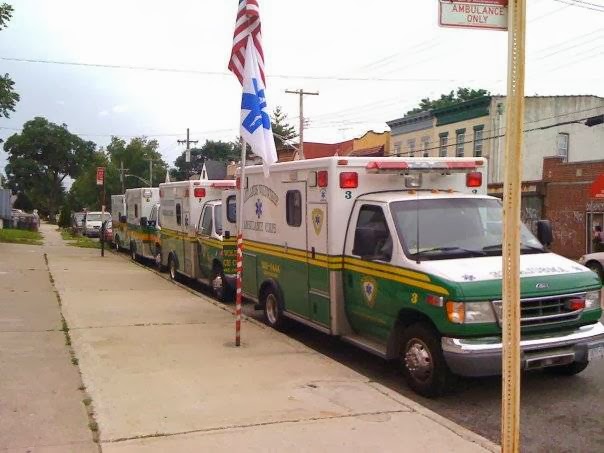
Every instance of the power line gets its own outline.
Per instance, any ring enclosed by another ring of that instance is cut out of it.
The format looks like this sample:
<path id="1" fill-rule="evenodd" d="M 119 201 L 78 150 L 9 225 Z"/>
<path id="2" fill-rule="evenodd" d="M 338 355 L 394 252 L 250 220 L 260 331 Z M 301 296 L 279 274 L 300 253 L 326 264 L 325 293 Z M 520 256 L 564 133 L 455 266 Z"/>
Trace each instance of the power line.
<path id="1" fill-rule="evenodd" d="M 604 12 L 604 5 L 595 7 L 589 6 L 594 4 L 589 3 L 577 2 L 574 0 L 554 0 L 554 1 L 568 5 L 586 9 L 599 12 Z"/>
<path id="2" fill-rule="evenodd" d="M 127 65 L 73 62 L 67 61 L 35 59 L 30 59 L 7 57 L 0 57 L 0 60 L 17 62 L 62 65 L 69 66 L 92 67 L 112 69 L 135 70 L 174 73 L 192 74 L 210 76 L 225 76 L 232 77 L 231 73 L 224 71 L 206 71 L 191 69 L 159 67 Z M 288 74 L 274 74 L 266 76 L 269 78 L 282 79 L 295 79 L 316 80 L 337 81 L 360 82 L 377 82 L 404 83 L 458 82 L 465 79 L 420 78 L 391 78 L 369 77 L 349 77 L 327 76 L 304 75 Z"/>

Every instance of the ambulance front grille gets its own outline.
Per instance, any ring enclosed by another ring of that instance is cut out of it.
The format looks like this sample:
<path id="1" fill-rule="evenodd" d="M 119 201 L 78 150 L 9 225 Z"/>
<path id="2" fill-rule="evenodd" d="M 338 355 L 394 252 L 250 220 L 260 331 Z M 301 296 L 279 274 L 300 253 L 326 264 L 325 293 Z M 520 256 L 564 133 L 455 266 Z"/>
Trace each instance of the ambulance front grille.
<path id="1" fill-rule="evenodd" d="M 580 316 L 583 310 L 572 310 L 568 304 L 568 300 L 575 298 L 585 298 L 585 293 L 574 294 L 554 296 L 538 298 L 531 298 L 521 299 L 521 326 L 526 327 L 552 324 L 577 320 Z M 502 313 L 502 300 L 492 302 L 500 325 L 501 325 Z"/>

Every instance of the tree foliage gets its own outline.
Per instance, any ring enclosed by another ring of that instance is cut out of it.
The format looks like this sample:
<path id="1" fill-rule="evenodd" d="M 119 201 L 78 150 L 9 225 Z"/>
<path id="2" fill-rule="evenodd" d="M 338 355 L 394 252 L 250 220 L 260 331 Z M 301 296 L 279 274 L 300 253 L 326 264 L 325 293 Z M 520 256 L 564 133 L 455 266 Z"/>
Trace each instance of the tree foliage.
<path id="1" fill-rule="evenodd" d="M 280 106 L 277 106 L 274 111 L 271 117 L 271 122 L 276 148 L 279 149 L 283 147 L 287 143 L 298 136 L 293 126 L 288 123 L 287 116 L 282 110 Z"/>
<path id="2" fill-rule="evenodd" d="M 18 93 L 14 92 L 14 83 L 10 78 L 8 74 L 3 75 L 5 76 L 0 75 L 0 118 L 3 117 L 8 118 L 11 112 L 15 112 L 15 107 L 20 98 Z M 11 5 L 4 3 L 0 5 L 0 30 L 4 29 L 12 16 L 13 9 Z"/>
<path id="3" fill-rule="evenodd" d="M 234 161 L 238 161 L 240 156 L 240 144 L 233 142 L 228 142 L 207 140 L 201 148 L 195 148 L 190 150 L 191 154 L 191 162 L 186 163 L 186 150 L 174 161 L 174 167 L 171 171 L 170 175 L 173 180 L 185 180 L 194 175 L 201 173 L 205 160 L 212 160 L 224 162 Z"/>
<path id="4" fill-rule="evenodd" d="M 407 112 L 407 115 L 451 106 L 470 100 L 490 95 L 489 91 L 482 89 L 476 89 L 459 87 L 456 91 L 452 90 L 449 94 L 441 94 L 440 98 L 436 99 L 425 98 L 421 100 L 419 106 Z"/>
<path id="5" fill-rule="evenodd" d="M 158 142 L 144 137 L 133 138 L 128 142 L 117 137 L 112 137 L 110 144 L 105 148 L 94 153 L 89 164 L 78 178 L 74 182 L 69 193 L 69 203 L 72 209 L 76 210 L 87 209 L 99 209 L 101 205 L 100 189 L 96 184 L 96 168 L 100 166 L 105 167 L 105 206 L 110 207 L 111 195 L 122 194 L 124 189 L 146 186 L 150 182 L 149 159 L 152 159 L 153 186 L 157 187 L 159 183 L 164 182 L 167 169 L 167 165 L 158 149 Z M 126 171 L 122 184 L 120 173 L 121 163 Z"/>
<path id="6" fill-rule="evenodd" d="M 37 117 L 24 124 L 22 132 L 14 134 L 7 139 L 3 149 L 8 153 L 8 162 L 6 169 L 9 187 L 19 194 L 23 194 L 42 214 L 54 215 L 64 196 L 64 181 L 67 177 L 77 178 L 90 161 L 96 146 L 93 142 L 85 141 L 76 135 L 70 133 L 65 124 L 59 126 L 41 117 Z"/>

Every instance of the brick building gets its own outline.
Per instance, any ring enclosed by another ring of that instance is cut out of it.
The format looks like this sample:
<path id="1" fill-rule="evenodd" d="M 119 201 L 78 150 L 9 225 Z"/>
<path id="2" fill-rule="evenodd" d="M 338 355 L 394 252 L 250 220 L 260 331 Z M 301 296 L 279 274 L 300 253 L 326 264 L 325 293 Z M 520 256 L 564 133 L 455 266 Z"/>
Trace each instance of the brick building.
<path id="1" fill-rule="evenodd" d="M 551 221 L 554 235 L 553 251 L 570 258 L 577 258 L 592 249 L 591 238 L 593 228 L 596 224 L 604 227 L 604 199 L 594 199 L 590 197 L 590 187 L 599 175 L 604 175 L 604 160 L 576 162 L 566 163 L 562 157 L 546 157 L 543 161 L 543 178 L 539 190 L 543 197 L 543 217 Z"/>

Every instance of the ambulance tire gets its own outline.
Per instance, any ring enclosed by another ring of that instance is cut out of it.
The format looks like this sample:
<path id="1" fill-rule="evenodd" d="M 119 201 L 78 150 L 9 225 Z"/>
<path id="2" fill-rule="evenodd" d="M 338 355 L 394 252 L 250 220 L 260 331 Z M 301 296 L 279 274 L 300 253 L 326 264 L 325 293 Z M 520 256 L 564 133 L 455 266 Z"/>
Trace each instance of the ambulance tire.
<path id="1" fill-rule="evenodd" d="M 171 252 L 168 258 L 168 272 L 171 280 L 177 282 L 181 280 L 180 275 L 177 270 L 177 268 L 178 268 L 176 259 L 172 253 Z"/>
<path id="2" fill-rule="evenodd" d="M 136 244 L 132 241 L 130 244 L 130 249 L 131 259 L 136 262 L 140 261 L 139 260 L 139 256 L 136 251 Z"/>
<path id="3" fill-rule="evenodd" d="M 285 330 L 287 326 L 287 318 L 283 315 L 284 305 L 280 290 L 274 285 L 270 283 L 263 291 L 261 297 L 261 303 L 263 307 L 265 320 L 266 324 L 279 331 Z"/>
<path id="4" fill-rule="evenodd" d="M 438 332 L 428 323 L 420 322 L 406 327 L 403 331 L 401 337 L 401 357 L 402 371 L 405 379 L 410 388 L 420 395 L 431 398 L 443 395 L 451 385 L 454 377 L 448 367 L 444 357 Z"/>
<path id="5" fill-rule="evenodd" d="M 214 264 L 210 277 L 209 283 L 212 294 L 217 301 L 225 302 L 229 300 L 229 292 L 228 285 L 226 285 L 226 281 L 222 266 L 219 264 Z M 220 285 L 215 285 L 215 284 L 220 277 Z"/>

